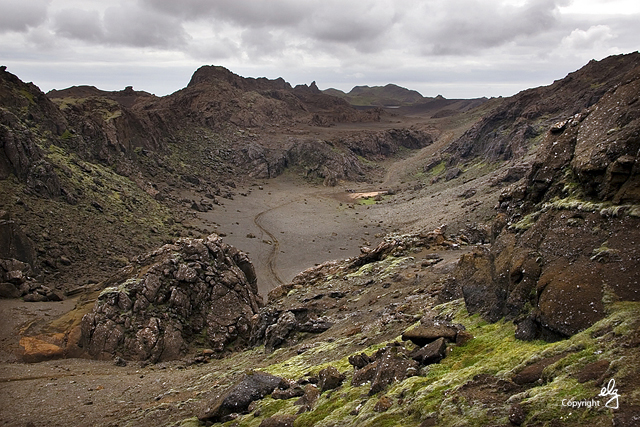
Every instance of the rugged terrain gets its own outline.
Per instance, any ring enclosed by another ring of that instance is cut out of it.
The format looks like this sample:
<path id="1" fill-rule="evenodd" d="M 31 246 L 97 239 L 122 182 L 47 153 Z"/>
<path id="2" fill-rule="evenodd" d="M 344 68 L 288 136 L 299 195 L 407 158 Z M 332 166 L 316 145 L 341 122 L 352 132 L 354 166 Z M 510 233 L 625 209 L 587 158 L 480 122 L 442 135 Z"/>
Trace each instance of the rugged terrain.
<path id="1" fill-rule="evenodd" d="M 116 93 L 80 86 L 46 94 L 1 69 L 0 262 L 2 305 L 0 396 L 5 404 L 0 414 L 2 425 L 212 425 L 282 426 L 637 425 L 640 407 L 638 359 L 640 349 L 639 255 L 640 53 L 597 60 L 549 86 L 527 90 L 510 98 L 485 100 L 416 99 L 416 94 L 398 87 L 358 88 L 359 105 L 400 107 L 358 109 L 314 84 L 292 87 L 283 80 L 242 78 L 221 67 L 202 66 L 183 90 L 162 98 L 128 88 Z"/>

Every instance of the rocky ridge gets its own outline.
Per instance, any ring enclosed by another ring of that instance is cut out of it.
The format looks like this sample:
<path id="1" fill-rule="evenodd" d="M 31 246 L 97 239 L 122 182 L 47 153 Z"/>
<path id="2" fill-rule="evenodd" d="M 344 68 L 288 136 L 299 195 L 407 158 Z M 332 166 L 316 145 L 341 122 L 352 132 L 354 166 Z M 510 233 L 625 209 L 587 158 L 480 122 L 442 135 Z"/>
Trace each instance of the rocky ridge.
<path id="1" fill-rule="evenodd" d="M 471 160 L 479 157 L 487 161 L 516 159 L 522 157 L 538 143 L 548 129 L 555 123 L 580 113 L 592 106 L 607 92 L 618 85 L 627 81 L 627 74 L 638 67 L 640 60 L 640 54 L 636 52 L 631 54 L 612 56 L 599 61 L 592 61 L 581 69 L 572 73 L 548 86 L 526 90 L 507 99 L 492 112 L 484 117 L 460 138 L 451 144 L 446 150 L 450 155 L 449 164 L 453 165 Z"/>
<path id="2" fill-rule="evenodd" d="M 19 230 L 38 250 L 34 259 L 16 259 L 29 264 L 46 286 L 67 292 L 98 282 L 108 277 L 107 269 L 125 265 L 131 257 L 180 236 L 189 236 L 180 213 L 183 198 L 176 194 L 185 189 L 199 191 L 204 196 L 187 206 L 232 196 L 236 180 L 270 179 L 291 169 L 313 181 L 333 185 L 342 180 L 366 181 L 379 170 L 352 151 L 355 145 L 334 137 L 311 137 L 292 130 L 290 126 L 326 127 L 336 123 L 380 120 L 381 111 L 359 112 L 342 100 L 321 93 L 315 85 L 292 87 L 282 80 L 245 79 L 221 67 L 204 67 L 197 71 L 185 89 L 163 98 L 128 88 L 122 91 L 108 92 L 90 87 L 76 87 L 44 94 L 34 84 L 27 84 L 2 68 L 2 111 L 0 173 L 3 210 L 7 211 Z M 400 130 L 370 135 L 366 158 L 382 159 L 397 152 L 400 147 L 417 148 L 431 143 L 431 134 L 416 129 L 410 138 Z M 105 251 L 109 256 L 105 266 L 97 266 L 94 261 Z M 135 235 L 135 239 L 104 239 L 106 235 Z M 109 230 L 105 234 L 87 236 L 85 231 L 95 229 Z"/>

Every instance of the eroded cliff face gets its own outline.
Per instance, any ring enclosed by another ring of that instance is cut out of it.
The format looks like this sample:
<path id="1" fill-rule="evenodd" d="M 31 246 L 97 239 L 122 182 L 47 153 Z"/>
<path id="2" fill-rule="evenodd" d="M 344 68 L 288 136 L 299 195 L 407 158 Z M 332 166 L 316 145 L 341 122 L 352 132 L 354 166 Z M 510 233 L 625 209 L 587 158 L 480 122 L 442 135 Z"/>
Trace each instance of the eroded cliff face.
<path id="1" fill-rule="evenodd" d="M 477 251 L 462 258 L 456 276 L 456 282 L 471 312 L 479 312 L 494 322 L 505 315 L 519 324 L 517 336 L 523 338 L 570 336 L 588 327 L 605 316 L 604 303 L 611 300 L 640 301 L 640 271 L 637 267 L 640 221 L 640 157 L 640 68 L 636 67 L 617 79 L 620 83 L 612 87 L 592 105 L 552 125 L 545 134 L 537 155 L 527 175 L 502 195 L 499 208 L 504 214 L 505 227 L 491 248 Z"/>
<path id="2" fill-rule="evenodd" d="M 321 93 L 315 85 L 292 87 L 282 80 L 246 79 L 220 67 L 205 67 L 197 71 L 187 88 L 162 98 L 128 88 L 108 93 L 93 87 L 80 86 L 44 94 L 35 85 L 25 83 L 4 68 L 0 72 L 0 207 L 17 220 L 14 230 L 21 230 L 32 242 L 38 253 L 30 268 L 43 272 L 43 279 L 67 290 L 102 280 L 133 256 L 185 234 L 174 208 L 181 202 L 172 198 L 171 192 L 179 188 L 193 188 L 212 197 L 229 195 L 235 180 L 276 177 L 292 166 L 309 178 L 333 185 L 340 179 L 363 180 L 369 170 L 347 146 L 332 147 L 328 141 L 299 136 L 286 126 L 326 126 L 345 121 L 379 120 L 380 111 L 359 112 L 342 100 Z M 96 235 L 93 230 L 104 231 Z"/>
<path id="3" fill-rule="evenodd" d="M 274 143 L 267 138 L 256 137 L 243 147 L 236 155 L 237 163 L 249 165 L 250 176 L 257 178 L 275 178 L 289 168 L 297 169 L 306 178 L 322 180 L 324 185 L 333 186 L 342 180 L 351 181 L 370 181 L 373 168 L 361 161 L 359 157 L 372 161 L 380 161 L 395 155 L 402 149 L 420 149 L 432 144 L 434 139 L 432 135 L 426 131 L 413 129 L 391 129 L 382 131 L 371 131 L 349 132 L 326 139 L 321 139 L 302 136 L 285 138 L 285 145 Z"/>
<path id="4" fill-rule="evenodd" d="M 484 117 L 446 150 L 450 157 L 449 163 L 452 165 L 465 162 L 478 157 L 488 161 L 516 159 L 526 154 L 543 138 L 549 127 L 559 120 L 565 120 L 584 111 L 595 104 L 611 89 L 627 82 L 627 73 L 640 66 L 640 54 L 636 52 L 626 55 L 611 56 L 600 61 L 592 61 L 581 69 L 548 86 L 527 90 L 507 99 L 492 112 Z"/>

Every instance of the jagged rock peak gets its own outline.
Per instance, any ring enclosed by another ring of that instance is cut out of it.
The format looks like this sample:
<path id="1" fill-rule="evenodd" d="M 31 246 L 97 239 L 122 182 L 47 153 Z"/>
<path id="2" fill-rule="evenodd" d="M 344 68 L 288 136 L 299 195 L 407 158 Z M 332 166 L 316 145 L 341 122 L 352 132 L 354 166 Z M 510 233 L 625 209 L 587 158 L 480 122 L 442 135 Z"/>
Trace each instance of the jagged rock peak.
<path id="1" fill-rule="evenodd" d="M 314 81 L 308 86 L 305 84 L 296 85 L 294 89 L 297 92 L 302 91 L 306 91 L 315 94 L 321 93 L 321 92 L 317 85 L 315 81 Z"/>
<path id="2" fill-rule="evenodd" d="M 262 77 L 258 78 L 242 77 L 221 66 L 208 65 L 200 67 L 193 75 L 187 87 L 192 87 L 201 84 L 215 84 L 221 82 L 227 83 L 239 89 L 246 90 L 287 90 L 292 88 L 290 84 L 280 77 L 276 79 L 272 80 Z"/>

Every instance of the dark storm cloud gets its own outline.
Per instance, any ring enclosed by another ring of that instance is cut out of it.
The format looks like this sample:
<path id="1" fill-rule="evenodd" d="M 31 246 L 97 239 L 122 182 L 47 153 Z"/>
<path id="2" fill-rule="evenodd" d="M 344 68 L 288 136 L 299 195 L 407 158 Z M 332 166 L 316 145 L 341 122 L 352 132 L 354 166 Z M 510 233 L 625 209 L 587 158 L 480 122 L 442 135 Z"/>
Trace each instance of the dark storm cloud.
<path id="1" fill-rule="evenodd" d="M 129 8 L 117 7 L 110 7 L 106 9 L 104 16 L 104 23 L 108 41 L 124 45 L 142 47 L 148 47 L 173 48 L 182 46 L 186 43 L 188 36 L 178 19 L 168 15 L 145 10 L 139 7 L 134 6 Z"/>
<path id="2" fill-rule="evenodd" d="M 59 35 L 64 37 L 88 41 L 93 41 L 97 42 L 104 41 L 105 35 L 104 28 L 100 14 L 97 10 L 66 9 L 56 13 L 53 19 L 53 30 Z"/>
<path id="3" fill-rule="evenodd" d="M 380 0 L 347 2 L 340 0 L 313 1 L 309 0 L 279 0 L 267 1 L 245 0 L 187 0 L 179 2 L 171 0 L 139 0 L 146 9 L 190 21 L 206 22 L 214 29 L 223 23 L 244 30 L 246 34 L 238 41 L 247 54 L 281 53 L 288 47 L 300 45 L 327 53 L 353 51 L 368 54 L 381 53 L 388 49 L 412 51 L 428 55 L 466 55 L 512 43 L 530 44 L 531 40 L 558 27 L 560 19 L 557 7 L 568 4 L 570 0 L 528 0 L 522 3 L 472 0 L 406 0 L 402 1 Z M 554 41 L 559 42 L 562 37 L 557 35 Z M 255 37 L 260 33 L 265 37 Z"/>
<path id="4" fill-rule="evenodd" d="M 430 56 L 450 55 L 457 56 L 476 55 L 484 51 L 509 44 L 538 48 L 556 45 L 576 28 L 563 28 L 558 8 L 571 0 L 527 0 L 522 3 L 511 1 L 452 0 L 379 0 L 346 2 L 342 0 L 215 0 L 131 0 L 112 3 L 103 11 L 88 8 L 59 10 L 52 18 L 52 29 L 58 36 L 100 44 L 180 50 L 200 60 L 211 53 L 213 59 L 223 57 L 250 58 L 281 57 L 293 49 L 323 53 L 340 60 L 351 61 L 354 53 L 367 55 L 382 54 L 390 50 Z M 26 7 L 22 9 L 35 25 L 43 20 L 47 2 L 42 0 L 30 0 L 29 4 L 40 4 L 40 15 Z M 205 36 L 193 27 L 209 31 Z M 18 0 L 0 0 L 7 5 Z"/>
<path id="5" fill-rule="evenodd" d="M 187 71 L 206 63 L 223 65 L 242 75 L 253 76 L 283 77 L 294 83 L 340 84 L 342 89 L 350 90 L 349 85 L 399 83 L 426 83 L 425 90 L 436 91 L 446 88 L 457 97 L 474 84 L 480 89 L 468 93 L 493 95 L 515 93 L 517 88 L 550 83 L 549 76 L 560 77 L 594 59 L 638 49 L 637 30 L 640 8 L 632 0 L 234 0 L 0 0 L 0 54 L 6 64 L 26 70 L 51 68 L 56 61 L 78 68 L 83 64 L 88 68 L 119 63 L 118 71 L 153 64 L 167 68 L 178 67 L 184 75 L 179 83 L 158 79 L 154 90 L 161 94 L 178 89 L 189 76 Z M 88 78 L 98 78 L 95 70 Z"/>
<path id="6" fill-rule="evenodd" d="M 0 33 L 10 32 L 8 31 L 26 32 L 31 27 L 35 27 L 41 24 L 46 20 L 48 8 L 51 0 L 0 0 Z"/>
<path id="7" fill-rule="evenodd" d="M 319 44 L 326 43 L 330 46 L 337 43 L 353 47 L 359 52 L 370 53 L 383 50 L 389 46 L 386 42 L 387 37 L 397 24 L 401 24 L 401 13 L 395 10 L 399 8 L 389 1 L 342 3 L 344 2 L 328 1 L 320 4 L 313 14 L 307 15 L 299 29 L 301 34 L 305 35 Z"/>
<path id="8" fill-rule="evenodd" d="M 366 2 L 346 2 L 339 0 L 312 1 L 308 0 L 278 0 L 266 1 L 244 0 L 221 0 L 217 1 L 189 0 L 179 2 L 163 0 L 141 0 L 144 5 L 160 13 L 165 13 L 180 17 L 186 21 L 207 22 L 211 28 L 218 28 L 223 24 L 244 30 L 240 45 L 248 52 L 262 55 L 266 52 L 280 53 L 289 47 L 303 45 L 309 48 L 331 49 L 337 44 L 348 44 L 360 51 L 372 51 L 379 50 L 385 45 L 381 41 L 383 35 L 395 21 L 399 4 L 389 0 L 382 0 Z"/>
<path id="9" fill-rule="evenodd" d="M 267 56 L 278 55 L 281 53 L 282 47 L 287 45 L 287 41 L 283 38 L 281 33 L 265 27 L 257 27 L 255 28 L 249 28 L 243 31 L 239 40 L 243 50 L 247 52 L 250 57 L 259 58 Z"/>

